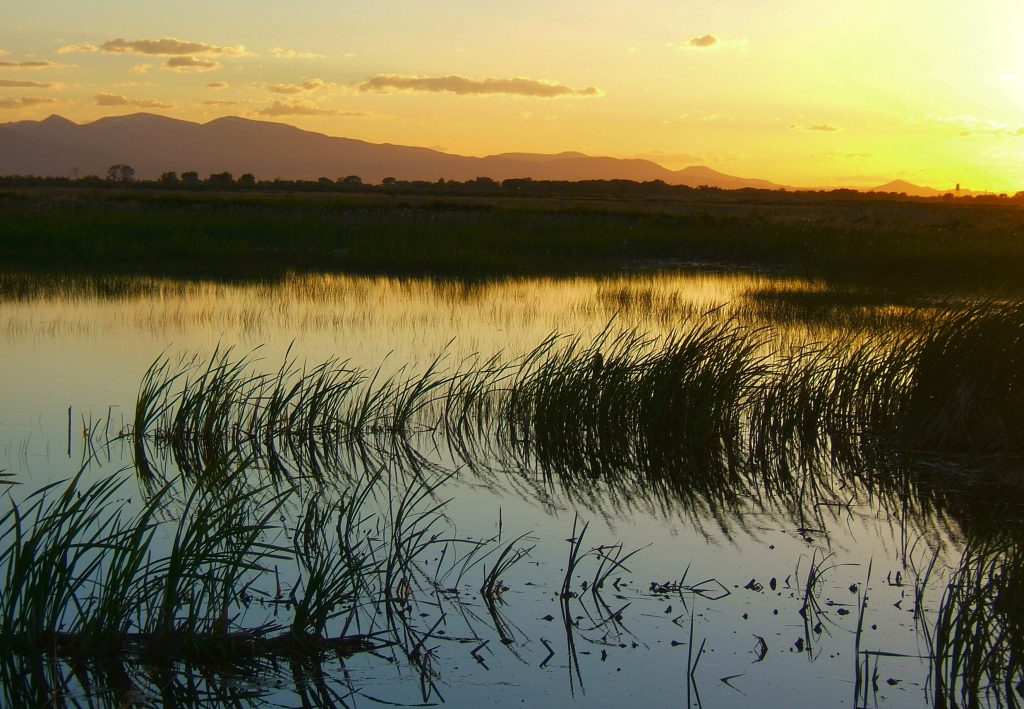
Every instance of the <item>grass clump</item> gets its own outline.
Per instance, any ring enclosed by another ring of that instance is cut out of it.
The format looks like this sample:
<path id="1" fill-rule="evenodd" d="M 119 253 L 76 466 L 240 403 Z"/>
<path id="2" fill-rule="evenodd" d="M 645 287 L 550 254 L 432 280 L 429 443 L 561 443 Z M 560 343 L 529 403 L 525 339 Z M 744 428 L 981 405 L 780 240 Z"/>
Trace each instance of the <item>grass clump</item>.
<path id="1" fill-rule="evenodd" d="M 942 470 L 954 473 L 949 479 L 996 483 L 1016 496 L 1021 488 L 1014 474 L 1024 457 L 1024 417 L 1018 404 L 1024 380 L 1024 307 L 989 302 L 940 311 L 923 329 L 854 333 L 839 341 L 785 349 L 769 330 L 746 327 L 711 313 L 657 339 L 635 330 L 614 331 L 611 324 L 592 340 L 553 334 L 521 358 L 473 358 L 451 365 L 442 355 L 420 371 L 404 368 L 387 377 L 334 360 L 307 369 L 289 359 L 274 375 L 253 372 L 253 359 L 219 351 L 207 362 L 192 359 L 174 367 L 163 361 L 152 366 L 141 385 L 133 441 L 140 473 L 152 477 L 152 449 L 170 451 L 178 468 L 187 474 L 217 466 L 234 455 L 250 459 L 284 479 L 400 464 L 416 471 L 465 464 L 484 477 L 498 471 L 536 471 L 582 500 L 601 495 L 598 489 L 620 490 L 620 500 L 643 498 L 717 507 L 749 499 L 783 501 L 801 514 L 851 481 L 899 501 L 919 482 L 941 487 Z"/>
<path id="2" fill-rule="evenodd" d="M 236 470 L 206 470 L 201 483 L 191 486 L 182 478 L 155 489 L 132 515 L 123 509 L 123 488 L 129 476 L 121 474 L 86 483 L 83 470 L 70 480 L 45 487 L 19 502 L 7 496 L 7 509 L 0 519 L 0 570 L 4 583 L 0 598 L 0 649 L 27 657 L 49 655 L 75 662 L 116 657 L 133 658 L 154 665 L 182 662 L 242 664 L 278 657 L 312 658 L 328 651 L 348 653 L 390 643 L 401 617 L 384 626 L 378 609 L 392 596 L 397 577 L 410 575 L 434 539 L 428 531 L 440 521 L 438 505 L 423 505 L 435 488 L 427 483 L 408 484 L 394 510 L 380 510 L 375 497 L 383 484 L 379 475 L 366 478 L 339 496 L 323 492 L 303 497 L 301 484 L 253 483 Z M 301 514 L 294 528 L 288 528 L 284 512 L 297 506 Z M 286 581 L 283 591 L 279 569 L 283 569 Z"/>
<path id="3" fill-rule="evenodd" d="M 969 544 L 941 600 L 931 641 L 932 657 L 932 681 L 936 707 L 973 706 L 1019 706 L 1021 693 L 1024 688 L 1024 558 L 1018 543 L 994 540 Z"/>

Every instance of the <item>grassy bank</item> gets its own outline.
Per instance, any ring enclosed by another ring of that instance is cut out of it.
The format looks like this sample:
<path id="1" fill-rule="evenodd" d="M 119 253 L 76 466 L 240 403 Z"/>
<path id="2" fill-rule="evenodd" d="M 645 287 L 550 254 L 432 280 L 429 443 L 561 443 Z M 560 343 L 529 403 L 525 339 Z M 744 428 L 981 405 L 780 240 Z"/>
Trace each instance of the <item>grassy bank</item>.
<path id="1" fill-rule="evenodd" d="M 1024 210 L 1014 205 L 856 199 L 781 193 L 771 202 L 737 193 L 734 198 L 637 199 L 473 197 L 429 197 L 380 194 L 236 193 L 36 187 L 0 189 L 0 243 L 7 267 L 107 272 L 138 272 L 193 276 L 270 276 L 288 270 L 345 270 L 355 272 L 424 273 L 477 277 L 519 273 L 597 272 L 656 263 L 710 263 L 781 268 L 840 279 L 950 287 L 998 287 L 1022 282 L 1024 275 Z"/>

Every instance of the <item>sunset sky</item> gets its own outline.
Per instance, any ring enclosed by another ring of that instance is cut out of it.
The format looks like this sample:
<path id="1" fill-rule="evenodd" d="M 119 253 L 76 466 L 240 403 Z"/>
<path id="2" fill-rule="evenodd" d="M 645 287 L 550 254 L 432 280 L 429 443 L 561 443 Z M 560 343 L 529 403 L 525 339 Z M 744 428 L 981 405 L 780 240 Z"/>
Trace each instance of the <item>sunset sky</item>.
<path id="1" fill-rule="evenodd" d="M 970 3 L 927 0 L 716 0 L 636 0 L 625 2 L 526 0 L 501 4 L 466 0 L 297 0 L 178 0 L 174 3 L 102 0 L 5 0 L 0 27 L 0 123 L 58 113 L 81 123 L 107 115 L 148 111 L 199 122 L 230 114 L 290 123 L 307 129 L 371 141 L 425 146 L 468 155 L 576 150 L 587 154 L 651 158 L 673 169 L 699 163 L 732 174 L 800 186 L 873 186 L 897 178 L 945 189 L 958 182 L 971 189 L 1015 192 L 1024 186 L 1024 1 L 980 0 Z"/>

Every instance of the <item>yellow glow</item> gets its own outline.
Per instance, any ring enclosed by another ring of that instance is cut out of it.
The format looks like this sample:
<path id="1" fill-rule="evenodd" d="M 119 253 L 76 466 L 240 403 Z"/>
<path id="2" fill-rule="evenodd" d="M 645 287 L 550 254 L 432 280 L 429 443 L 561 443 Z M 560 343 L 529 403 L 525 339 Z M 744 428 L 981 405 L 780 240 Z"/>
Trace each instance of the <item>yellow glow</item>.
<path id="1" fill-rule="evenodd" d="M 0 98 L 0 121 L 42 117 L 55 112 L 79 121 L 145 109 L 199 122 L 231 114 L 286 122 L 330 134 L 480 155 L 511 151 L 554 152 L 573 150 L 602 155 L 649 157 L 674 168 L 702 163 L 728 173 L 798 186 L 874 186 L 898 178 L 943 189 L 958 183 L 974 189 L 1011 192 L 1024 188 L 1024 50 L 1019 38 L 1024 12 L 1019 0 L 937 4 L 924 0 L 835 3 L 822 0 L 776 3 L 746 0 L 710 5 L 661 0 L 578 6 L 530 0 L 506 7 L 455 0 L 432 4 L 403 0 L 354 9 L 340 2 L 295 10 L 281 3 L 263 8 L 257 17 L 242 0 L 224 0 L 215 6 L 192 0 L 126 17 L 111 0 L 83 4 L 60 0 L 44 8 L 19 3 L 0 29 Z M 14 81 L 62 84 L 62 88 L 16 88 Z M 29 61 L 51 61 L 50 67 L 14 67 Z"/>

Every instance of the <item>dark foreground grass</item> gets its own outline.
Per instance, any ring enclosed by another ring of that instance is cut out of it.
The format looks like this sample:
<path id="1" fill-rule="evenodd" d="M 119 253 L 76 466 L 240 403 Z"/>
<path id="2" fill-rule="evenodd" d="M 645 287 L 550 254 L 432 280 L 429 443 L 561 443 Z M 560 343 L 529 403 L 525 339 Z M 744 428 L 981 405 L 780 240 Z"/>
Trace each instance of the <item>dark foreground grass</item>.
<path id="1" fill-rule="evenodd" d="M 932 687 L 936 708 L 982 706 L 1014 707 L 1020 705 L 1024 691 L 1024 558 L 1019 541 L 1008 541 L 1005 534 L 1001 540 L 987 540 L 968 545 L 960 563 L 942 597 L 934 629 L 930 636 L 932 660 Z"/>
<path id="2" fill-rule="evenodd" d="M 0 647 L 5 655 L 58 658 L 73 665 L 122 658 L 157 667 L 186 663 L 212 667 L 250 667 L 276 659 L 299 661 L 402 644 L 405 600 L 399 586 L 416 577 L 416 564 L 436 540 L 440 508 L 429 499 L 435 487 L 422 482 L 393 487 L 374 474 L 341 492 L 308 494 L 298 484 L 255 483 L 238 469 L 207 469 L 195 486 L 179 480 L 160 486 L 134 513 L 123 509 L 127 476 L 117 475 L 86 483 L 83 470 L 71 480 L 42 488 L 19 502 L 8 496 L 0 523 L 0 572 L 4 577 L 0 601 Z M 298 522 L 293 529 L 284 524 L 284 509 L 298 508 Z M 393 504 L 382 508 L 374 502 L 384 486 Z"/>
<path id="3" fill-rule="evenodd" d="M 728 199 L 677 201 L 450 197 L 444 198 L 356 195 L 194 193 L 42 188 L 0 190 L 0 245 L 9 268 L 62 269 L 96 273 L 127 271 L 185 276 L 269 277 L 289 269 L 438 274 L 478 277 L 512 274 L 596 272 L 657 262 L 670 263 L 720 263 L 784 267 L 798 271 L 866 282 L 906 282 L 943 287 L 1011 287 L 1024 281 L 1024 210 L 1013 206 L 857 200 L 853 202 L 779 194 L 774 202 L 746 201 L 742 193 Z"/>

